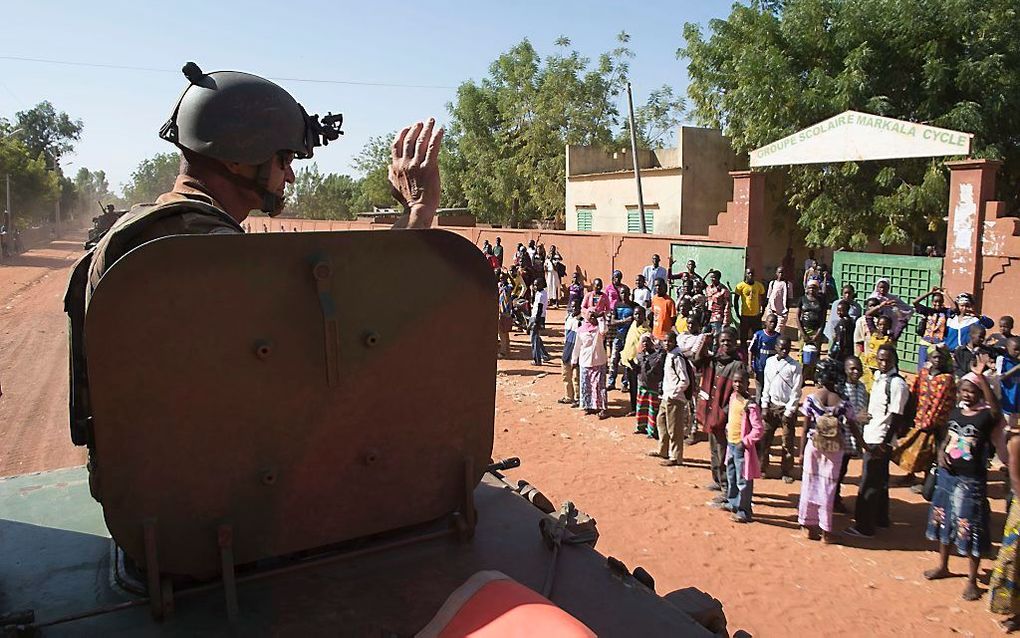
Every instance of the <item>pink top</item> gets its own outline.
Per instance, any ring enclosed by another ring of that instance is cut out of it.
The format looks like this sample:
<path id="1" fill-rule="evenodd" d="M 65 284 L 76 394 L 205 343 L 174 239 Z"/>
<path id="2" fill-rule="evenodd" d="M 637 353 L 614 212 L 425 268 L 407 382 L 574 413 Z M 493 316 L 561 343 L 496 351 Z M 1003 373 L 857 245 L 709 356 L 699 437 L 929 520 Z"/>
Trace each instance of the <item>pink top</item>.
<path id="1" fill-rule="evenodd" d="M 748 404 L 744 414 L 741 435 L 744 452 L 743 479 L 751 480 L 762 477 L 757 451 L 757 443 L 764 437 L 764 428 L 761 409 L 752 399 Z M 730 452 L 727 448 L 727 460 Z"/>
<path id="2" fill-rule="evenodd" d="M 591 310 L 595 312 L 600 312 L 607 315 L 613 307 L 610 303 L 609 294 L 604 291 L 599 298 L 597 303 L 594 299 L 595 291 L 589 291 L 585 296 L 582 305 L 582 310 Z"/>

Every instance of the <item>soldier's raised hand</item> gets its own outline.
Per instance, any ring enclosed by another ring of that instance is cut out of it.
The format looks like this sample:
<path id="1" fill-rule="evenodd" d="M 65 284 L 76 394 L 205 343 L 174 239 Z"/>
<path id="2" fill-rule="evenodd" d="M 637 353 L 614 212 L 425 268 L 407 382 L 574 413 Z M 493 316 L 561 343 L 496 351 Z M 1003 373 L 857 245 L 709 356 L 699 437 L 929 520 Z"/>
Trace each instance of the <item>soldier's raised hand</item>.
<path id="1" fill-rule="evenodd" d="M 408 228 L 428 228 L 437 210 L 440 198 L 439 154 L 444 133 L 444 128 L 435 129 L 435 118 L 430 118 L 425 122 L 418 122 L 401 130 L 392 143 L 391 163 L 388 175 L 393 196 L 403 205 L 408 216 L 406 223 L 397 225 Z"/>

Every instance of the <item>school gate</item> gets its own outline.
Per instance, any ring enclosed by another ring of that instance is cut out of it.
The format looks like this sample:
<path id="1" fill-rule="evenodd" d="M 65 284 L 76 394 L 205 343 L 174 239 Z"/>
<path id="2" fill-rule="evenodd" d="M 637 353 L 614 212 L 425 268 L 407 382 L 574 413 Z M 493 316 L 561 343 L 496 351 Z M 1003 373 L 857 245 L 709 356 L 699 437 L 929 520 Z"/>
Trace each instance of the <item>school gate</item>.
<path id="1" fill-rule="evenodd" d="M 848 284 L 853 285 L 863 309 L 867 298 L 872 294 L 877 280 L 884 277 L 889 279 L 891 292 L 908 303 L 920 295 L 928 292 L 932 287 L 941 285 L 943 258 L 922 257 L 840 251 L 834 254 L 832 273 L 838 287 Z M 918 319 L 912 318 L 901 334 L 897 346 L 901 371 L 916 372 L 918 360 L 918 347 L 921 342 L 916 330 Z"/>

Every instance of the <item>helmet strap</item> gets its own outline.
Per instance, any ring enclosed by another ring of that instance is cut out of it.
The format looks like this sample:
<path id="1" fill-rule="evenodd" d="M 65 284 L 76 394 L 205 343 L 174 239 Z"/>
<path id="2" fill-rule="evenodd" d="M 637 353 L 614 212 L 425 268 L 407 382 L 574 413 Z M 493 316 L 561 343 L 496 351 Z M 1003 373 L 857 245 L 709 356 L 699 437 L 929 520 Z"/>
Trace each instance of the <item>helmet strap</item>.
<path id="1" fill-rule="evenodd" d="M 211 161 L 210 165 L 222 176 L 241 188 L 258 193 L 262 200 L 260 209 L 271 217 L 277 217 L 283 210 L 285 200 L 268 189 L 268 183 L 272 168 L 272 164 L 276 156 L 259 165 L 255 178 L 249 178 L 238 174 L 228 169 L 224 163 L 216 160 Z"/>

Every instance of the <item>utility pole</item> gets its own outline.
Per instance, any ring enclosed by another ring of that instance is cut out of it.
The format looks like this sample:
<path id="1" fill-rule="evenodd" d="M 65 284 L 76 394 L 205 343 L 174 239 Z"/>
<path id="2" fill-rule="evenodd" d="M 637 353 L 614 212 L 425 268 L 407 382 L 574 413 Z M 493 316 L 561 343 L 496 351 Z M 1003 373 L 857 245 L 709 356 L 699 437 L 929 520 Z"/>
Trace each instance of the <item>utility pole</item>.
<path id="1" fill-rule="evenodd" d="M 629 111 L 630 131 L 634 171 L 635 175 L 637 190 L 641 229 L 641 233 L 644 234 L 648 233 L 647 227 L 640 173 L 637 142 L 635 119 L 631 85 L 628 81 L 627 90 Z"/>

